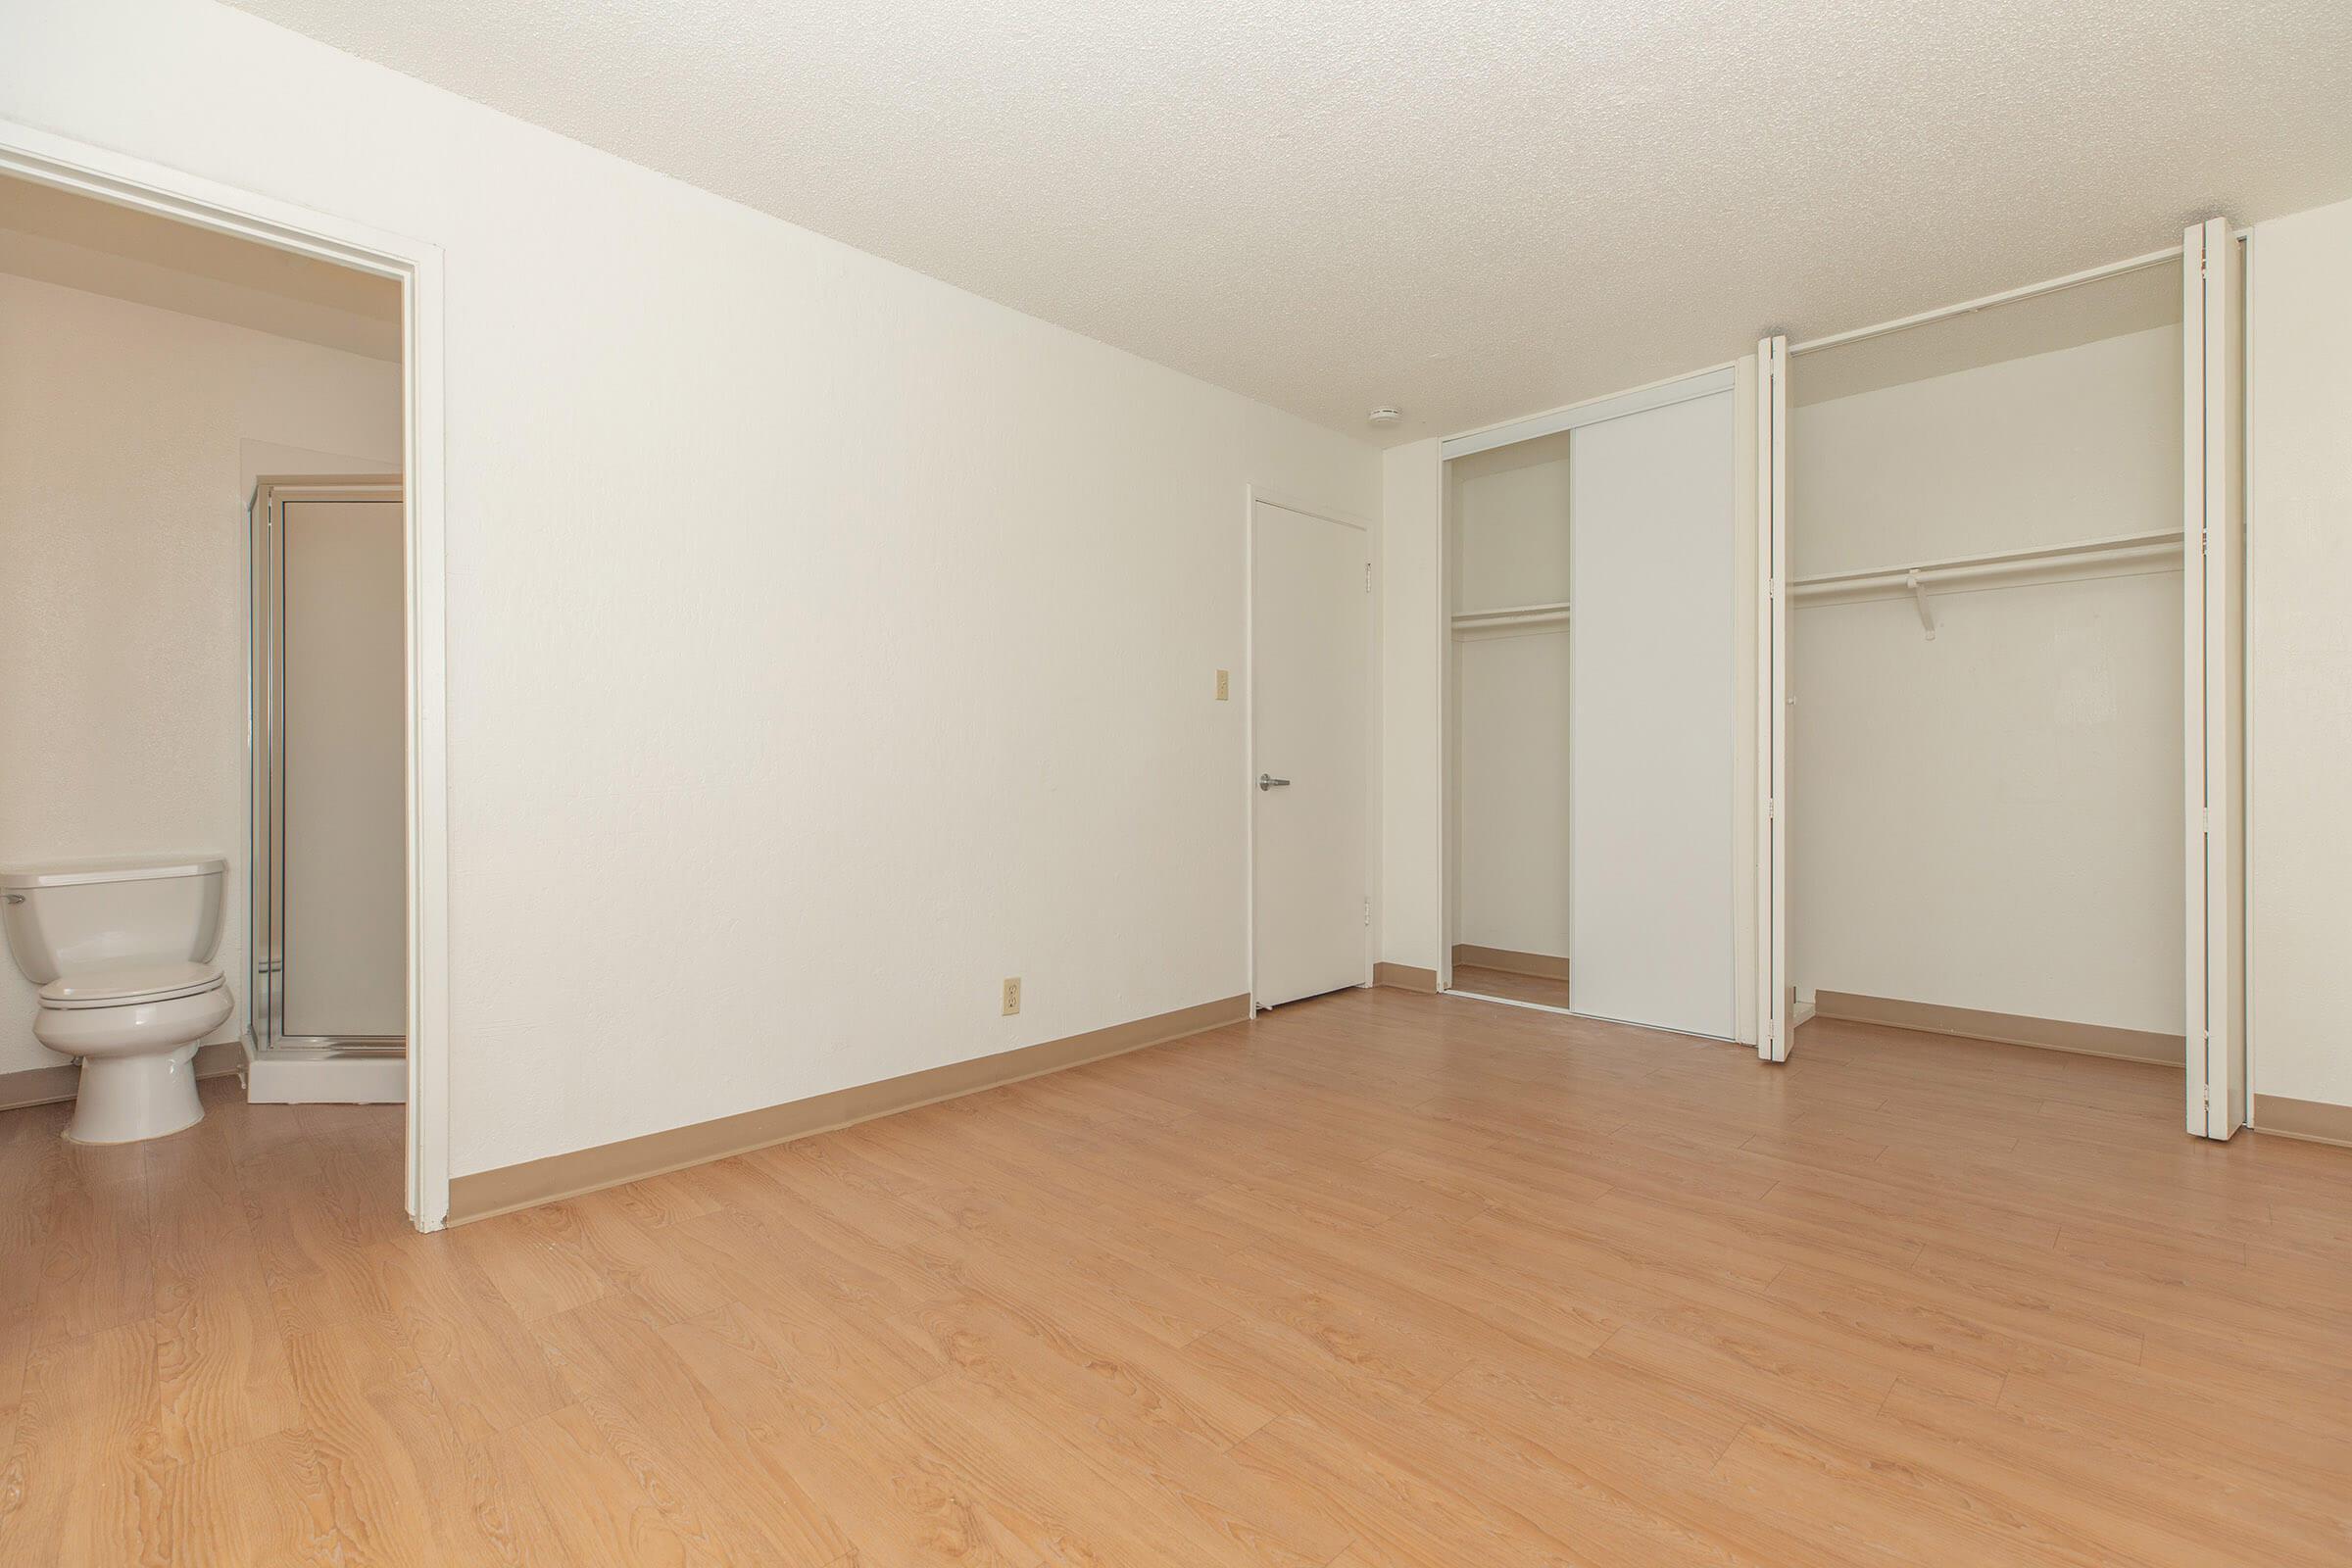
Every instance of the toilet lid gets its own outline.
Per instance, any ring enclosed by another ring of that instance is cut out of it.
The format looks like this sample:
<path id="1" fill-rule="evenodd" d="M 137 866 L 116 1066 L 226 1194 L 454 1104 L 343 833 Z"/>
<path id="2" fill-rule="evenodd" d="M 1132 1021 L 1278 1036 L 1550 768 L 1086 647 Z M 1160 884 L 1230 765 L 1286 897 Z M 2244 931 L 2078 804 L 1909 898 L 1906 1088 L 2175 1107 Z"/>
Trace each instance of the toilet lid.
<path id="1" fill-rule="evenodd" d="M 202 993 L 220 987 L 225 982 L 218 964 L 177 960 L 98 965 L 67 973 L 39 988 L 41 1006 L 70 1008 L 156 1002 Z"/>

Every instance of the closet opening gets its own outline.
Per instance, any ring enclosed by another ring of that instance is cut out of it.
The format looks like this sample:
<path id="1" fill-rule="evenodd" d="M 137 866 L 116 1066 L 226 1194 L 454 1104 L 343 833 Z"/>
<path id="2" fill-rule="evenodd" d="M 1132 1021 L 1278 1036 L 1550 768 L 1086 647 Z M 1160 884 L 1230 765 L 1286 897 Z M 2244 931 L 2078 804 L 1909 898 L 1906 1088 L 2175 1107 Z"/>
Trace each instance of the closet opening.
<path id="1" fill-rule="evenodd" d="M 1737 911 L 1752 901 L 1744 709 L 1736 692 L 1751 633 L 1743 594 L 1749 539 L 1740 483 L 1740 405 L 1753 396 L 1738 368 L 1730 367 L 1445 442 L 1446 799 L 1442 989 L 1462 995 L 1723 1040 L 1740 1032 L 1741 942 Z"/>
<path id="2" fill-rule="evenodd" d="M 1564 1009 L 1571 1005 L 1570 971 L 1570 466 L 1572 432 L 1564 431 L 1451 460 L 1446 466 L 1449 612 L 1449 986 L 1463 993 Z"/>
<path id="3" fill-rule="evenodd" d="M 1764 722 L 1764 876 L 1766 1055 L 1813 1017 L 2200 1068 L 2206 1046 L 2206 963 L 2222 966 L 2215 1001 L 2227 1007 L 2239 960 L 2233 818 L 2208 823 L 2235 803 L 2237 598 L 2241 593 L 2240 292 L 2228 229 L 2214 222 L 2207 231 L 2230 253 L 2202 268 L 2173 251 L 1968 310 L 1791 350 L 1767 342 L 1763 425 L 1766 576 L 1784 584 L 1781 608 L 1766 589 Z"/>

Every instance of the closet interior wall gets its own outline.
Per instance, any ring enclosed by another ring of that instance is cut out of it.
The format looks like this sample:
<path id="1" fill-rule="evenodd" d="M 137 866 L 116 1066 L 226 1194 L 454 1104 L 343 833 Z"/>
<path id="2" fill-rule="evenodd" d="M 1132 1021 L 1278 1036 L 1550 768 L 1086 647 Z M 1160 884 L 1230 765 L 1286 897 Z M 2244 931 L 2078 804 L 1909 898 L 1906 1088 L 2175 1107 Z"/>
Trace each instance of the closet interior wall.
<path id="1" fill-rule="evenodd" d="M 2181 279 L 2178 261 L 1796 357 L 1790 416 L 1790 978 L 1822 1014 L 1947 1024 L 1961 1031 L 2179 1062 L 2183 1031 L 2181 420 Z"/>

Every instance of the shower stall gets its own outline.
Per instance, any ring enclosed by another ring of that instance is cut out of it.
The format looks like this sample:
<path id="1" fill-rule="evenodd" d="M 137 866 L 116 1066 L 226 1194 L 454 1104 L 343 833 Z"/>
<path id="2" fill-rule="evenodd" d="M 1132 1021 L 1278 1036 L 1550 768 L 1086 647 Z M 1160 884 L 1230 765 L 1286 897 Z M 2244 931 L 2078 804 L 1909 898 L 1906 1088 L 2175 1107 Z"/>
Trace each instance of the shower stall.
<path id="1" fill-rule="evenodd" d="M 249 504 L 250 975 L 247 1087 L 254 1102 L 380 1102 L 405 1100 L 407 1020 L 405 577 L 403 490 L 397 475 L 262 477 Z"/>

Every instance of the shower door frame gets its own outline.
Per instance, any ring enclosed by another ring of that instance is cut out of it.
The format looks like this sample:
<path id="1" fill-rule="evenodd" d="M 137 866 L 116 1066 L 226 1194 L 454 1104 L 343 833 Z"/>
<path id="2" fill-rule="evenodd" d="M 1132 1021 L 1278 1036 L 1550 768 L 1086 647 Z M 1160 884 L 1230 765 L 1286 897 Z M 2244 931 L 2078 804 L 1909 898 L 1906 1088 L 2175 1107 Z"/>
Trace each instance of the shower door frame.
<path id="1" fill-rule="evenodd" d="M 285 733 L 285 533 L 282 510 L 287 503 L 319 502 L 405 503 L 404 481 L 397 475 L 267 475 L 257 478 L 248 506 L 247 552 L 248 612 L 247 632 L 248 835 L 247 840 L 248 1018 L 256 1049 L 310 1048 L 324 1057 L 393 1057 L 406 1054 L 406 1036 L 358 1034 L 296 1035 L 284 1033 L 288 973 Z M 265 908 L 271 930 L 264 932 Z"/>
<path id="2" fill-rule="evenodd" d="M 391 279 L 402 287 L 403 450 L 407 629 L 408 1103 L 404 1196 L 407 1209 L 418 1231 L 436 1231 L 448 1223 L 450 1175 L 447 678 L 444 473 L 445 264 L 440 246 L 286 202 L 8 119 L 0 119 L 0 172 Z"/>

